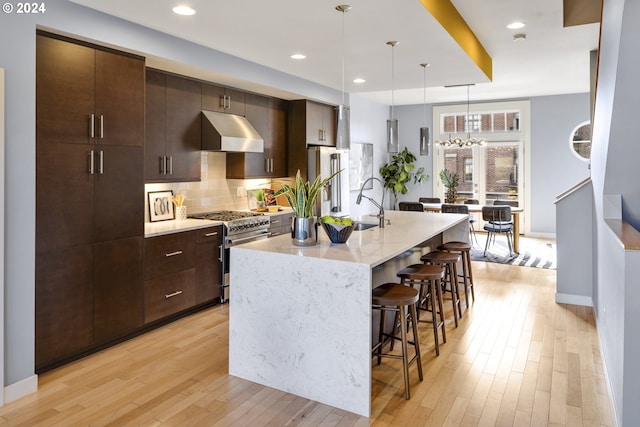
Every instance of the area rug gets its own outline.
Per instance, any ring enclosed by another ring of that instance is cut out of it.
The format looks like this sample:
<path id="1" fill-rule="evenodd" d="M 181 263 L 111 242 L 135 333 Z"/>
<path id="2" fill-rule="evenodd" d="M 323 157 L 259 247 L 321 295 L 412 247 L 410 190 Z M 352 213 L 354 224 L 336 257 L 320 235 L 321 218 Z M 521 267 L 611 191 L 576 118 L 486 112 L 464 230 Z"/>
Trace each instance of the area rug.
<path id="1" fill-rule="evenodd" d="M 470 257 L 474 261 L 479 261 L 549 269 L 556 269 L 556 247 L 555 242 L 542 239 L 520 238 L 520 253 L 510 255 L 505 235 L 497 236 L 495 242 L 490 245 L 485 255 L 483 254 L 486 240 L 486 234 L 477 233 L 478 242 L 474 242 Z"/>

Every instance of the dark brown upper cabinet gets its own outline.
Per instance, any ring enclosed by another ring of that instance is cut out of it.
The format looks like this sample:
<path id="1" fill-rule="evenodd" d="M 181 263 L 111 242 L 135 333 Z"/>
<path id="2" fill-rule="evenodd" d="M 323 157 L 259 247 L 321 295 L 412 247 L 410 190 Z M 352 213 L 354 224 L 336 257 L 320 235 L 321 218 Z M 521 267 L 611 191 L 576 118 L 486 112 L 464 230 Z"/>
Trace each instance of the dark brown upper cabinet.
<path id="1" fill-rule="evenodd" d="M 199 181 L 201 177 L 200 161 L 201 155 L 200 147 L 201 143 L 201 82 L 151 69 L 147 69 L 146 75 L 145 144 L 145 182 Z"/>
<path id="2" fill-rule="evenodd" d="M 303 142 L 307 145 L 336 146 L 336 124 L 337 120 L 336 111 L 334 106 L 307 100 L 297 100 L 292 102 L 292 130 L 295 140 L 294 144 L 299 144 Z"/>
<path id="3" fill-rule="evenodd" d="M 245 92 L 235 89 L 208 83 L 202 83 L 202 109 L 205 110 L 235 114 L 245 116 Z"/>
<path id="4" fill-rule="evenodd" d="M 38 118 L 37 133 L 51 143 L 66 143 L 143 146 L 144 140 L 144 128 L 142 119 L 144 112 L 144 61 L 140 58 L 101 50 L 79 44 L 71 43 L 58 39 L 39 35 L 37 39 L 38 59 L 36 67 L 40 71 L 45 70 L 56 78 L 38 80 L 38 92 L 47 94 L 37 99 Z"/>

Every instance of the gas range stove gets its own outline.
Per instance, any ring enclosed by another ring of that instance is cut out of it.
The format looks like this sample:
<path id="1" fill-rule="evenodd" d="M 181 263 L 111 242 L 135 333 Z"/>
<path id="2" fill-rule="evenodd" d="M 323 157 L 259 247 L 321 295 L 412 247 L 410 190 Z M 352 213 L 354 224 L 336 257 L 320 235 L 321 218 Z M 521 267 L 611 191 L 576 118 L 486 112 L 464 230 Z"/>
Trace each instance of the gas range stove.
<path id="1" fill-rule="evenodd" d="M 268 229 L 270 224 L 269 216 L 264 215 L 260 213 L 241 211 L 220 210 L 222 211 L 216 211 L 190 215 L 191 218 L 212 220 L 224 222 L 227 231 L 226 235 L 231 236 L 257 230 L 261 230 Z"/>

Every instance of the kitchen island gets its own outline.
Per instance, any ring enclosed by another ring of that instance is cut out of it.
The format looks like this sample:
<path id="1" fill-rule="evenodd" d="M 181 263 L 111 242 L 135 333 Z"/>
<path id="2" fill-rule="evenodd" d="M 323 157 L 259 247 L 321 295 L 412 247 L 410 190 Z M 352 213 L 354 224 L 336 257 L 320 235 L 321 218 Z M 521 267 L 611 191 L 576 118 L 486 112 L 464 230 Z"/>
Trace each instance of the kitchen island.
<path id="1" fill-rule="evenodd" d="M 468 241 L 469 231 L 468 215 L 391 211 L 386 213 L 387 223 L 384 228 L 375 227 L 361 231 L 354 231 L 346 244 L 332 244 L 322 229 L 318 229 L 318 244 L 310 247 L 293 246 L 290 236 L 284 235 L 231 248 L 230 282 L 231 286 L 229 340 L 229 374 L 365 416 L 370 416 L 372 324 L 371 289 L 389 281 L 398 282 L 395 273 L 407 265 L 418 262 L 420 255 L 434 249 L 442 241 Z M 370 216 L 356 219 L 361 222 L 376 223 L 376 219 Z"/>

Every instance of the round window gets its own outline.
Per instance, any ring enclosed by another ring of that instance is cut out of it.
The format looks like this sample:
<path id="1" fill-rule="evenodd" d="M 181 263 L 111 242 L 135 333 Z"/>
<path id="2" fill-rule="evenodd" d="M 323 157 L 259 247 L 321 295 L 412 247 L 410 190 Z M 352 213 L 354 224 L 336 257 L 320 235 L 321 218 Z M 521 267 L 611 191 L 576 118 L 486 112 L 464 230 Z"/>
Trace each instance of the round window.
<path id="1" fill-rule="evenodd" d="M 591 151 L 591 122 L 584 122 L 580 124 L 572 131 L 570 139 L 570 144 L 573 152 L 582 160 L 589 160 Z"/>

